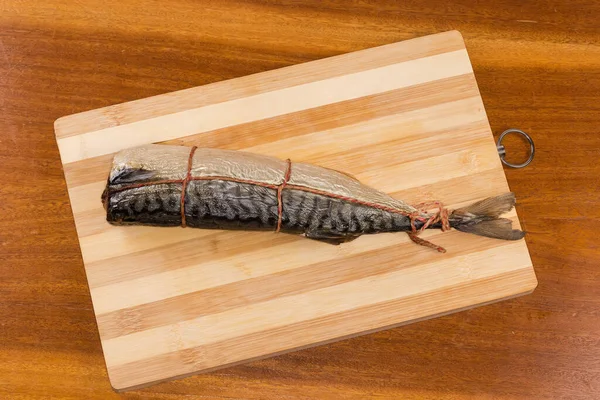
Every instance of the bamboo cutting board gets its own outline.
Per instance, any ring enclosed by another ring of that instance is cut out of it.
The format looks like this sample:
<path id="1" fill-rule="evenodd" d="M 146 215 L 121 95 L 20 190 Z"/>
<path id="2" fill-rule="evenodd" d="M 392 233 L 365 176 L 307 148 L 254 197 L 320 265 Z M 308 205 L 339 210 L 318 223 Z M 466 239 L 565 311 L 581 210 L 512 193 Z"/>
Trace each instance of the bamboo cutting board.
<path id="1" fill-rule="evenodd" d="M 347 171 L 365 183 L 411 203 L 440 199 L 452 208 L 509 191 L 462 37 L 454 31 L 407 41 L 60 118 L 54 125 L 110 380 L 114 388 L 120 390 L 205 371 L 426 318 L 530 292 L 537 284 L 525 242 L 508 242 L 456 232 L 428 232 L 423 236 L 448 249 L 444 255 L 411 243 L 405 234 L 384 234 L 362 237 L 351 243 L 333 246 L 294 236 L 264 232 L 232 232 L 175 228 L 117 227 L 107 225 L 100 199 L 114 153 L 126 147 L 159 142 L 245 150 Z M 518 223 L 514 211 L 508 216 Z"/>

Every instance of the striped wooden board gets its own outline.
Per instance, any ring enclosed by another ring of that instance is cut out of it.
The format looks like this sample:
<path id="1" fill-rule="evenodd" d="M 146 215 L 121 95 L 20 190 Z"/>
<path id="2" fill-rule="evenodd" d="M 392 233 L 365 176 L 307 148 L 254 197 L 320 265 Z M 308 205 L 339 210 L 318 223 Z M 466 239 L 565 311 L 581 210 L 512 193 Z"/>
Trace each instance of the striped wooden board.
<path id="1" fill-rule="evenodd" d="M 114 152 L 131 146 L 160 142 L 244 150 L 312 163 L 349 172 L 365 183 L 412 203 L 437 199 L 453 207 L 509 191 L 462 37 L 456 32 L 448 32 L 64 117 L 56 121 L 55 128 L 109 376 L 113 387 L 120 390 L 205 371 L 426 318 L 530 292 L 537 284 L 525 242 L 507 242 L 456 232 L 427 232 L 424 237 L 449 249 L 444 255 L 411 243 L 404 234 L 373 235 L 336 247 L 285 234 L 217 231 L 175 228 L 117 227 L 107 225 L 100 199 Z M 508 216 L 518 223 L 514 211 Z"/>

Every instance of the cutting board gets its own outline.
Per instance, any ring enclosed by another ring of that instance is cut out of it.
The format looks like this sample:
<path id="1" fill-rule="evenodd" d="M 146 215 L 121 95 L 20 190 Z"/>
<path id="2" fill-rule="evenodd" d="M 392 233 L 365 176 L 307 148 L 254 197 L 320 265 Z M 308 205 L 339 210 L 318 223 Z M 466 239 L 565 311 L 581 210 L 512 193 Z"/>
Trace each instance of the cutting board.
<path id="1" fill-rule="evenodd" d="M 531 292 L 537 284 L 525 241 L 508 242 L 456 232 L 427 231 L 424 237 L 448 249 L 445 255 L 414 244 L 403 233 L 366 236 L 338 247 L 286 234 L 144 227 L 115 227 L 107 224 L 100 199 L 114 153 L 124 148 L 155 142 L 242 150 L 321 165 L 350 173 L 366 184 L 411 203 L 438 199 L 452 208 L 509 191 L 465 46 L 459 32 L 447 32 L 122 104 L 60 118 L 54 125 L 110 381 L 117 391 L 137 387 L 370 332 Z M 519 225 L 515 211 L 507 215 Z"/>

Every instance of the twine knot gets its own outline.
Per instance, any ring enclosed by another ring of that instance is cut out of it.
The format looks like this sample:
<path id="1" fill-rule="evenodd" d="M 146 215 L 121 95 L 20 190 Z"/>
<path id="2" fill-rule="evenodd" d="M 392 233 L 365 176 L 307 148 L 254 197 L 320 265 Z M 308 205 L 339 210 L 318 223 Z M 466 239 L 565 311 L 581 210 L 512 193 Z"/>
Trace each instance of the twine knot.
<path id="1" fill-rule="evenodd" d="M 448 209 L 444 207 L 442 203 L 437 201 L 430 202 L 421 203 L 415 206 L 416 211 L 409 215 L 411 222 L 411 232 L 407 232 L 410 239 L 415 243 L 419 245 L 431 248 L 441 253 L 446 253 L 446 249 L 431 242 L 418 237 L 422 232 L 430 226 L 439 222 L 441 222 L 441 229 L 443 232 L 451 229 L 449 219 L 449 213 Z M 423 222 L 423 224 L 418 230 L 415 225 L 415 221 Z M 437 209 L 438 211 L 432 214 L 427 213 L 432 209 Z M 430 217 L 423 217 L 422 214 L 428 214 Z"/>

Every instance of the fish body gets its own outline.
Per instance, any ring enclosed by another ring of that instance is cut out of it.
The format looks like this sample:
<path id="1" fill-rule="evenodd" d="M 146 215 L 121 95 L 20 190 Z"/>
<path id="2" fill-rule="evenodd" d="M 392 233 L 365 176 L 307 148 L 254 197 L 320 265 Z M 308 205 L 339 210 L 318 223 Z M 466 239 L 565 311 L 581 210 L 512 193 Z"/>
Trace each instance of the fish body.
<path id="1" fill-rule="evenodd" d="M 444 222 L 442 208 L 436 215 L 420 210 L 388 195 L 362 184 L 353 177 L 337 171 L 308 164 L 280 160 L 272 157 L 237 151 L 162 145 L 149 145 L 125 150 L 115 155 L 105 191 L 102 197 L 109 223 L 117 225 L 185 226 L 206 229 L 268 230 L 303 235 L 309 238 L 335 244 L 351 241 L 362 235 L 386 232 L 418 232 L 424 228 L 444 228 L 444 224 L 464 231 L 497 238 L 514 240 L 523 237 L 522 231 L 513 230 L 509 220 L 499 219 L 499 214 L 510 210 L 515 203 L 512 193 L 482 201 L 449 214 Z"/>

